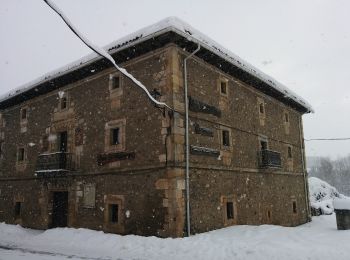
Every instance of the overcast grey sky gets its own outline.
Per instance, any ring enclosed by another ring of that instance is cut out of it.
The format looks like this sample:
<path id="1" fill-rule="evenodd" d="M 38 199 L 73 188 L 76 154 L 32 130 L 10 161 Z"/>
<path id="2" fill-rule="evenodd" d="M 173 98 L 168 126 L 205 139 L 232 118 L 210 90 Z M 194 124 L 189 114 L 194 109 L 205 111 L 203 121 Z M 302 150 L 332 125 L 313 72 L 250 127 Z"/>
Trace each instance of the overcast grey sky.
<path id="1" fill-rule="evenodd" d="M 312 104 L 316 113 L 303 116 L 305 138 L 321 138 L 350 137 L 350 88 L 349 84 L 350 80 L 350 0 L 275 0 L 209 1 L 201 0 L 195 1 L 137 0 L 55 0 L 55 2 L 86 37 L 98 45 L 103 46 L 126 35 L 169 16 L 177 16 L 230 50 L 287 86 Z M 71 32 L 63 22 L 40 0 L 0 0 L 0 95 L 57 68 L 91 53 Z M 306 142 L 308 156 L 329 156 L 333 158 L 350 154 L 350 141 L 328 142 L 315 142 Z"/>

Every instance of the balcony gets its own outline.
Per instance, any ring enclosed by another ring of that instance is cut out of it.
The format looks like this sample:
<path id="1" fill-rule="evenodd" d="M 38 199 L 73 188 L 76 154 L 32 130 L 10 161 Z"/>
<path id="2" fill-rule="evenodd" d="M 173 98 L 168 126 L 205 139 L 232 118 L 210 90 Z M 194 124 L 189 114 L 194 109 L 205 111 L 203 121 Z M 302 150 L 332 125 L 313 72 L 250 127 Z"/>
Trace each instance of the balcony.
<path id="1" fill-rule="evenodd" d="M 37 176 L 46 176 L 48 173 L 50 176 L 57 175 L 63 175 L 68 172 L 74 170 L 74 164 L 72 158 L 72 154 L 64 152 L 56 152 L 54 153 L 50 153 L 40 154 L 38 157 L 36 166 L 36 170 L 35 172 Z"/>
<path id="2" fill-rule="evenodd" d="M 259 166 L 263 168 L 269 167 L 273 167 L 280 168 L 281 166 L 281 157 L 280 153 L 274 151 L 268 150 L 261 150 L 259 153 Z"/>

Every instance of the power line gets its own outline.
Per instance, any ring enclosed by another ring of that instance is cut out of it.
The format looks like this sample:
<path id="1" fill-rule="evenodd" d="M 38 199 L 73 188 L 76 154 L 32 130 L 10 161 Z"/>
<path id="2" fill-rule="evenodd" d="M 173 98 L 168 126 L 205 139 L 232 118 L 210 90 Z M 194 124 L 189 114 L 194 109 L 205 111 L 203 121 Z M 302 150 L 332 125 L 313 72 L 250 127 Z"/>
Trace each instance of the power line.
<path id="1" fill-rule="evenodd" d="M 346 137 L 347 138 L 322 138 L 308 139 L 304 139 L 304 141 L 337 141 L 350 140 L 350 138 Z"/>
<path id="2" fill-rule="evenodd" d="M 170 110 L 174 110 L 166 104 L 166 103 L 158 101 L 151 95 L 146 87 L 132 75 L 125 70 L 125 69 L 118 66 L 112 56 L 106 51 L 104 49 L 97 46 L 93 44 L 86 38 L 81 34 L 77 28 L 75 28 L 68 18 L 64 14 L 51 0 L 44 0 L 44 1 L 53 11 L 59 15 L 64 22 L 75 35 L 89 48 L 94 52 L 110 61 L 118 71 L 135 83 L 137 86 L 144 90 L 150 100 L 156 104 L 165 107 L 169 108 Z"/>

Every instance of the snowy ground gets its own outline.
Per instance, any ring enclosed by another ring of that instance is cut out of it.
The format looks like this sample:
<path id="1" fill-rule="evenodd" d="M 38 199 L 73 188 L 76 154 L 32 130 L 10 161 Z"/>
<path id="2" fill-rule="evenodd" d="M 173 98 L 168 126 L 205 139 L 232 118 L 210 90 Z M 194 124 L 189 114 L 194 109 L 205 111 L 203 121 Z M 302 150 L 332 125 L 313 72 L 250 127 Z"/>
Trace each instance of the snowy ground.
<path id="1" fill-rule="evenodd" d="M 254 226 L 236 226 L 197 235 L 190 238 L 176 239 L 162 239 L 154 237 L 122 236 L 84 229 L 61 228 L 44 231 L 31 230 L 12 225 L 0 224 L 0 260 L 24 259 L 28 260 L 87 259 L 179 259 L 211 259 L 267 259 L 271 260 L 292 259 L 338 259 L 350 259 L 350 253 L 348 245 L 350 241 L 350 231 L 337 231 L 336 226 L 335 215 L 324 216 L 314 217 L 312 222 L 298 227 L 290 228 L 270 225 Z"/>

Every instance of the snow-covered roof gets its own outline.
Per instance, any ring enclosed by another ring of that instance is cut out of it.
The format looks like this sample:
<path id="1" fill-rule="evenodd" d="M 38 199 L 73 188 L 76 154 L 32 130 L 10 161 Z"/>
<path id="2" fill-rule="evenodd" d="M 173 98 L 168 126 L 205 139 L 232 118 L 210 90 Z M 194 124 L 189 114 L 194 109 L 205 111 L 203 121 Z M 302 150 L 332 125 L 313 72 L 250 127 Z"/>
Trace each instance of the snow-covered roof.
<path id="1" fill-rule="evenodd" d="M 175 17 L 168 17 L 155 24 L 151 25 L 126 36 L 104 47 L 110 54 L 117 52 L 167 32 L 174 32 L 184 37 L 189 41 L 199 44 L 204 48 L 207 49 L 230 63 L 264 82 L 275 90 L 282 94 L 287 99 L 291 99 L 304 108 L 305 108 L 306 112 L 315 112 L 309 103 L 282 84 L 253 66 L 236 55 L 185 22 Z M 0 97 L 0 103 L 25 92 L 45 82 L 83 67 L 96 61 L 102 58 L 94 53 L 89 55 L 88 55 L 79 60 L 62 67 L 56 70 L 50 72 Z"/>

